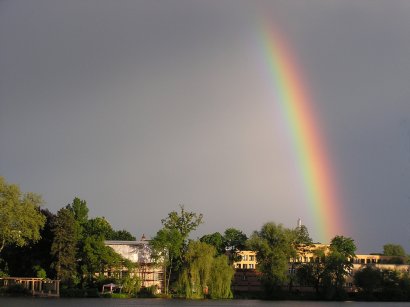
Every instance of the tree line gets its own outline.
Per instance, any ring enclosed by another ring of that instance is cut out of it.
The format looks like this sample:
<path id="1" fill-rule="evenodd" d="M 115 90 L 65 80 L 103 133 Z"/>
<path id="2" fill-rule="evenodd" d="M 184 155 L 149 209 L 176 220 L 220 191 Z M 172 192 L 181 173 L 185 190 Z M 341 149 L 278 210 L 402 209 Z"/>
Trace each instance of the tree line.
<path id="1" fill-rule="evenodd" d="M 313 242 L 305 225 L 293 229 L 271 222 L 265 224 L 248 238 L 240 229 L 228 228 L 222 233 L 215 232 L 194 240 L 189 235 L 203 223 L 203 215 L 188 211 L 181 205 L 178 211 L 171 211 L 162 221 L 162 227 L 150 241 L 152 257 L 164 272 L 164 296 L 191 298 L 233 298 L 231 285 L 235 272 L 232 264 L 240 259 L 240 250 L 252 250 L 256 252 L 258 272 L 267 298 L 284 298 L 295 294 L 295 285 L 313 287 L 315 298 L 328 299 L 345 299 L 346 295 L 344 284 L 346 279 L 352 272 L 353 264 L 351 260 L 355 257 L 356 245 L 352 238 L 337 235 L 333 238 L 328 249 L 322 248 L 313 249 L 314 261 L 302 262 L 297 260 L 312 251 Z M 54 214 L 41 207 L 43 201 L 37 193 L 22 193 L 17 185 L 9 184 L 0 176 L 0 276 L 34 276 L 61 280 L 63 289 L 96 289 L 110 281 L 122 284 L 125 292 L 134 295 L 140 290 L 141 282 L 136 276 L 132 277 L 123 270 L 132 271 L 138 265 L 125 259 L 104 244 L 104 240 L 136 240 L 127 230 L 114 230 L 108 221 L 103 217 L 90 218 L 86 201 L 77 198 Z M 400 274 L 394 271 L 382 271 L 370 266 L 366 266 L 355 274 L 354 281 L 359 290 L 357 297 L 365 299 L 410 299 L 410 274 Z M 385 244 L 383 254 L 391 257 L 391 263 L 405 263 L 406 253 L 400 245 Z M 113 272 L 110 277 L 105 276 L 107 271 Z"/>

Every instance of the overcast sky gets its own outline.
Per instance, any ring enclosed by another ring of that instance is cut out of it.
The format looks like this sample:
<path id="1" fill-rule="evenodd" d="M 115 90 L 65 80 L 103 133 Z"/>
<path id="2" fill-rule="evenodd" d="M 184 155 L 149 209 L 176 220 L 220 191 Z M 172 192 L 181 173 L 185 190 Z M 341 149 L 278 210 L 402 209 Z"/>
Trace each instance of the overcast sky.
<path id="1" fill-rule="evenodd" d="M 240 229 L 249 235 L 270 220 L 293 228 L 300 216 L 315 240 L 318 236 L 301 187 L 295 184 L 298 179 L 284 133 L 277 129 L 272 98 L 273 87 L 267 74 L 265 54 L 261 48 L 261 18 L 270 18 L 288 41 L 302 69 L 328 145 L 343 204 L 345 230 L 342 234 L 355 238 L 359 252 L 379 252 L 385 243 L 400 243 L 410 253 L 410 0 L 308 0 L 302 1 L 178 0 L 114 1 L 102 0 L 38 1 L 1 0 L 0 5 L 0 175 L 10 182 L 19 184 L 23 191 L 32 191 L 43 195 L 47 207 L 54 213 L 77 196 L 87 201 L 91 216 L 105 216 L 115 228 L 125 228 L 138 237 L 142 235 L 153 236 L 161 226 L 160 220 L 183 203 L 188 210 L 203 213 L 205 222 L 194 235 L 198 236 L 232 227 Z"/>

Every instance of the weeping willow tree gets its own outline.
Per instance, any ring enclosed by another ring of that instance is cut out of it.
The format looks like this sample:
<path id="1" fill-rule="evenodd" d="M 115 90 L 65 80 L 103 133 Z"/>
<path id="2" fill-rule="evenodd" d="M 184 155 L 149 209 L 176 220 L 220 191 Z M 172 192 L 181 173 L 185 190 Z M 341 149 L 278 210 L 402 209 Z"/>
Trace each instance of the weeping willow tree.
<path id="1" fill-rule="evenodd" d="M 187 298 L 204 298 L 208 293 L 213 298 L 229 298 L 233 296 L 230 290 L 231 282 L 233 275 L 233 269 L 229 266 L 227 258 L 224 256 L 215 257 L 216 251 L 214 247 L 205 243 L 198 241 L 191 241 L 188 247 L 185 257 L 185 267 L 177 283 L 177 287 L 180 294 Z"/>
<path id="2" fill-rule="evenodd" d="M 233 296 L 231 289 L 231 282 L 233 278 L 234 274 L 234 269 L 228 264 L 229 260 L 225 255 L 217 256 L 213 261 L 213 265 L 211 269 L 209 285 L 209 294 L 212 299 L 232 298 Z"/>

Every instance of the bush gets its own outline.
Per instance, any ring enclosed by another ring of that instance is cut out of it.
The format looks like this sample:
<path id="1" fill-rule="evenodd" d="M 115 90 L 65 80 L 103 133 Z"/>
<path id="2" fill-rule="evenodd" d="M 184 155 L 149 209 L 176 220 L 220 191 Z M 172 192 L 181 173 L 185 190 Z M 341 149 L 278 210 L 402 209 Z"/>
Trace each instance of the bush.
<path id="1" fill-rule="evenodd" d="M 15 284 L 10 286 L 5 289 L 5 293 L 8 294 L 17 295 L 22 296 L 31 295 L 31 294 L 30 290 L 24 287 L 24 285 L 20 284 Z"/>
<path id="2" fill-rule="evenodd" d="M 138 297 L 145 298 L 155 298 L 157 297 L 156 292 L 157 294 L 157 286 L 155 285 L 152 286 L 144 288 L 140 288 L 142 289 L 138 292 Z"/>
<path id="3" fill-rule="evenodd" d="M 72 297 L 81 298 L 90 297 L 92 298 L 99 297 L 99 293 L 97 288 L 80 289 L 74 288 L 68 288 L 64 289 L 65 288 L 61 289 L 60 294 L 61 297 Z"/>

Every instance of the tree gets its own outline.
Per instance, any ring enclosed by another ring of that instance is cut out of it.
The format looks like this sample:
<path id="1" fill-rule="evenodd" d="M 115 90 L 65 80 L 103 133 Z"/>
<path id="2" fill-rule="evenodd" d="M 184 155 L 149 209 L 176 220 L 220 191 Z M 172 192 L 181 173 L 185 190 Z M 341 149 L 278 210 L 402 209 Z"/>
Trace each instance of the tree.
<path id="1" fill-rule="evenodd" d="M 212 299 L 221 299 L 232 298 L 233 296 L 231 289 L 231 283 L 235 272 L 233 268 L 229 263 L 228 258 L 224 255 L 220 255 L 213 259 L 213 264 L 211 268 L 209 284 L 209 294 Z"/>
<path id="2" fill-rule="evenodd" d="M 150 241 L 150 246 L 152 250 L 152 256 L 154 260 L 164 266 L 164 273 L 165 294 L 168 294 L 171 276 L 171 274 L 177 261 L 182 259 L 181 249 L 183 245 L 183 238 L 181 234 L 177 229 L 173 229 L 163 228 L 157 232 L 156 236 Z"/>
<path id="3" fill-rule="evenodd" d="M 7 264 L 8 272 L 11 276 L 15 276 L 28 277 L 37 275 L 39 268 L 45 269 L 47 276 L 54 277 L 55 273 L 50 267 L 52 260 L 50 254 L 53 237 L 52 227 L 53 227 L 55 215 L 46 209 L 40 209 L 41 213 L 47 218 L 44 226 L 40 231 L 41 240 L 34 242 L 30 242 L 26 245 L 21 247 L 14 245 L 9 245 L 5 247 L 2 253 L 3 258 Z"/>
<path id="4" fill-rule="evenodd" d="M 104 272 L 109 271 L 119 272 L 123 267 L 127 267 L 130 271 L 130 262 L 125 260 L 122 256 L 116 253 L 112 248 L 105 245 L 103 236 L 91 235 L 93 236 L 88 236 L 82 240 L 79 250 L 79 262 L 81 283 L 81 287 L 93 285 L 95 280 L 96 276 L 103 276 Z"/>
<path id="5" fill-rule="evenodd" d="M 24 246 L 31 242 L 37 242 L 40 238 L 40 231 L 43 227 L 46 219 L 39 209 L 39 207 L 43 202 L 40 195 L 33 193 L 22 193 L 17 185 L 7 183 L 3 177 L 0 177 L 0 254 L 5 246 L 9 245 Z"/>
<path id="6" fill-rule="evenodd" d="M 230 289 L 231 282 L 234 272 L 233 268 L 228 263 L 227 257 L 223 255 L 215 257 L 216 251 L 214 247 L 206 243 L 198 241 L 191 241 L 188 246 L 185 266 L 177 282 L 179 292 L 187 298 L 203 298 L 208 292 L 210 297 L 219 299 L 232 297 L 232 293 Z"/>
<path id="7" fill-rule="evenodd" d="M 216 232 L 214 233 L 202 236 L 200 239 L 200 241 L 208 244 L 214 246 L 218 255 L 221 255 L 225 253 L 224 237 L 218 232 Z"/>
<path id="8" fill-rule="evenodd" d="M 192 212 L 186 211 L 183 205 L 180 205 L 180 213 L 173 211 L 169 213 L 167 218 L 161 220 L 164 227 L 168 229 L 174 229 L 178 230 L 182 237 L 185 243 L 188 238 L 189 233 L 197 229 L 197 228 L 202 222 L 203 215 Z"/>
<path id="9" fill-rule="evenodd" d="M 377 269 L 372 267 L 373 266 L 366 266 L 361 270 L 357 271 L 354 276 L 354 280 L 355 284 L 356 285 L 362 289 L 366 295 L 371 297 L 374 291 L 382 285 L 382 281 L 383 281 L 381 272 Z"/>
<path id="10" fill-rule="evenodd" d="M 141 288 L 142 283 L 140 278 L 136 275 L 132 276 L 128 275 L 122 280 L 122 287 L 123 285 L 122 291 L 130 295 L 136 296 L 139 291 Z"/>
<path id="11" fill-rule="evenodd" d="M 78 236 L 79 242 L 85 234 L 84 235 L 86 224 L 87 226 L 88 220 L 88 214 L 89 210 L 87 206 L 86 200 L 82 200 L 77 197 L 73 200 L 72 204 L 68 204 L 66 207 L 72 214 L 74 218 L 75 222 L 75 226 L 77 229 L 76 231 Z"/>
<path id="12" fill-rule="evenodd" d="M 56 272 L 56 277 L 64 283 L 71 285 L 76 283 L 77 274 L 76 273 L 76 260 L 78 237 L 78 227 L 76 227 L 76 222 L 73 213 L 67 208 L 63 208 L 58 211 L 54 222 L 53 229 L 54 239 L 51 248 L 51 254 L 54 258 L 53 267 Z"/>
<path id="13" fill-rule="evenodd" d="M 95 217 L 97 218 L 90 219 L 85 223 L 84 224 L 84 231 L 86 235 L 86 237 L 93 236 L 101 236 L 105 239 L 108 240 L 112 238 L 114 233 L 114 231 L 112 227 L 108 221 L 103 217 Z"/>
<path id="14" fill-rule="evenodd" d="M 229 259 L 231 263 L 238 260 L 239 255 L 238 254 L 239 251 L 244 249 L 245 248 L 245 244 L 248 238 L 247 237 L 243 232 L 234 228 L 229 228 L 225 230 L 223 240 L 224 240 L 224 244 L 225 250 L 229 252 Z"/>
<path id="15" fill-rule="evenodd" d="M 278 225 L 272 222 L 263 225 L 260 231 L 255 231 L 252 235 L 248 242 L 249 246 L 252 250 L 256 251 L 257 255 L 259 271 L 262 273 L 262 280 L 268 293 L 273 293 L 274 290 L 279 290 L 281 285 L 283 285 L 288 279 L 288 266 L 289 260 L 295 252 L 292 242 L 294 242 L 295 235 L 294 231 L 283 227 L 281 224 Z"/>
<path id="16" fill-rule="evenodd" d="M 325 248 L 318 248 L 313 251 L 314 258 L 313 262 L 304 263 L 300 265 L 296 272 L 298 280 L 301 285 L 310 286 L 314 287 L 317 295 L 319 294 L 320 288 L 324 282 L 322 282 L 325 272 L 326 268 L 325 257 Z"/>
<path id="17" fill-rule="evenodd" d="M 307 228 L 304 224 L 294 229 L 294 235 L 295 235 L 293 244 L 294 248 L 294 252 L 292 252 L 293 260 L 291 263 L 290 270 L 291 274 L 289 274 L 289 292 L 292 292 L 293 284 L 295 279 L 301 279 L 293 272 L 297 272 L 301 266 L 299 259 L 301 258 L 305 258 L 307 254 L 311 252 L 311 248 L 313 244 L 313 242 L 310 236 Z M 306 267 L 300 272 L 306 274 L 306 269 L 309 267 Z"/>
<path id="18" fill-rule="evenodd" d="M 383 255 L 388 256 L 405 257 L 406 255 L 406 253 L 404 249 L 401 245 L 395 244 L 385 244 L 383 247 Z"/>
<path id="19" fill-rule="evenodd" d="M 356 247 L 352 238 L 341 236 L 337 236 L 332 239 L 330 246 L 330 251 L 326 258 L 326 262 L 325 271 L 323 276 L 325 289 L 328 290 L 327 296 L 333 296 L 336 298 L 340 298 L 344 293 L 343 286 L 346 276 L 350 275 L 351 271 L 353 267 L 353 262 L 351 261 L 355 256 Z"/>
<path id="20" fill-rule="evenodd" d="M 137 239 L 131 233 L 126 230 L 117 230 L 119 231 L 114 231 L 111 236 L 111 237 L 105 239 L 110 240 L 115 240 L 130 241 L 134 241 Z"/>

